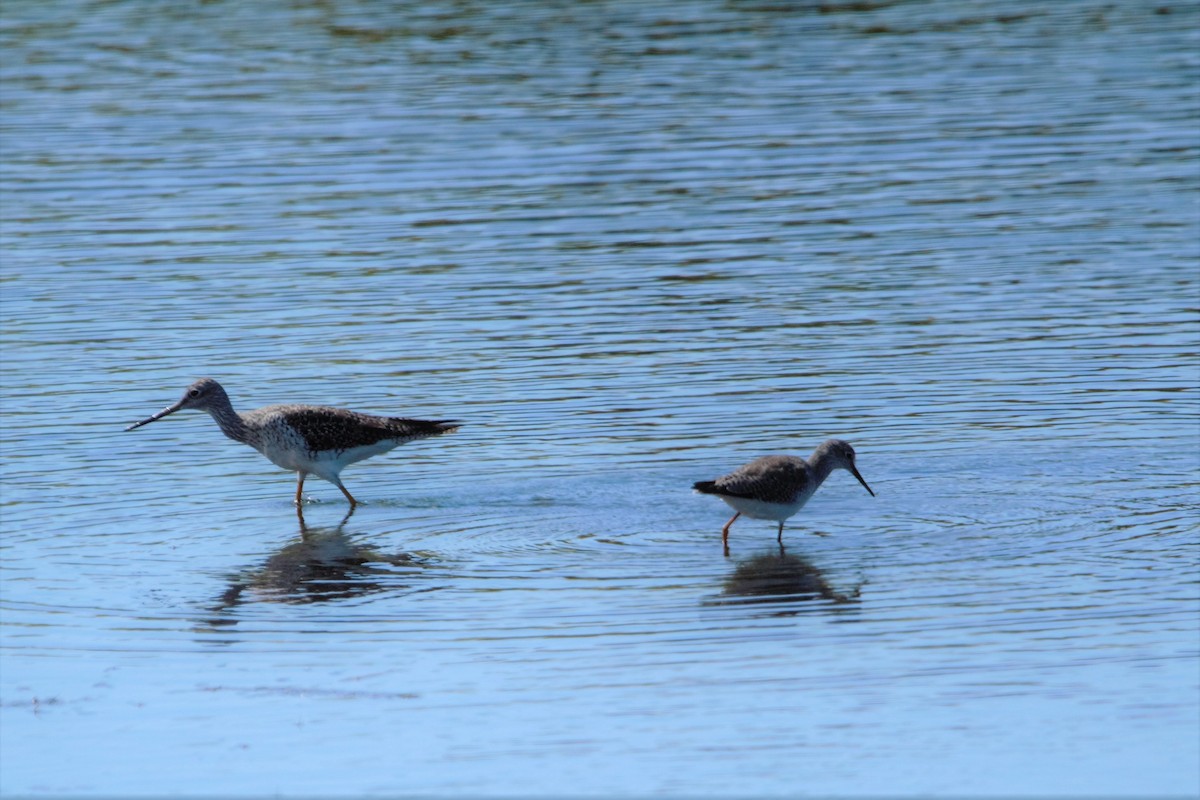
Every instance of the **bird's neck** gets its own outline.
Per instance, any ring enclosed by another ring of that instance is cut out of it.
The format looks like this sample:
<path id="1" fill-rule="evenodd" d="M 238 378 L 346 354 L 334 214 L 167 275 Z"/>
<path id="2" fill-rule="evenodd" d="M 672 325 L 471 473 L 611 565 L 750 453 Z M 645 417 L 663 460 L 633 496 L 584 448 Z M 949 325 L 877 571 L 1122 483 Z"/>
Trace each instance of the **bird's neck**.
<path id="1" fill-rule="evenodd" d="M 240 415 L 227 402 L 219 406 L 208 409 L 211 415 L 225 435 L 233 440 L 249 444 L 251 437 L 251 432 Z"/>
<path id="2" fill-rule="evenodd" d="M 835 460 L 828 451 L 818 449 L 809 460 L 815 483 L 815 487 L 819 487 L 829 476 L 838 465 Z"/>

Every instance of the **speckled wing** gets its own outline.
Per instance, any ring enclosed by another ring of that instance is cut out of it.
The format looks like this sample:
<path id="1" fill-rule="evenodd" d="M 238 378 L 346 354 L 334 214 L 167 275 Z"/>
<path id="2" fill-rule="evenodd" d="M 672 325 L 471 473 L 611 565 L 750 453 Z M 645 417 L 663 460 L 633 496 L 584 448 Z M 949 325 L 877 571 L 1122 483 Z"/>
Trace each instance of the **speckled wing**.
<path id="1" fill-rule="evenodd" d="M 794 456 L 775 455 L 760 457 L 729 474 L 712 481 L 695 483 L 695 488 L 703 493 L 747 498 L 772 503 L 788 504 L 805 491 L 809 480 L 806 462 Z"/>
<path id="2" fill-rule="evenodd" d="M 394 440 L 400 443 L 438 435 L 455 430 L 459 424 L 451 421 L 431 421 L 373 416 L 343 409 L 320 407 L 304 407 L 283 411 L 286 423 L 302 436 L 311 452 L 338 451 Z"/>

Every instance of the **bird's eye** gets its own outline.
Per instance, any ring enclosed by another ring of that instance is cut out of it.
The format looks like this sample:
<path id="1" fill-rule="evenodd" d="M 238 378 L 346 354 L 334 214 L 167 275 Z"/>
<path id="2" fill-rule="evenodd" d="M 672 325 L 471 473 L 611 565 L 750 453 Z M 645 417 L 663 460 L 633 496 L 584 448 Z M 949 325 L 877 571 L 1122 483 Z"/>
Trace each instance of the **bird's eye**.
<path id="1" fill-rule="evenodd" d="M 194 389 L 189 390 L 189 397 L 194 398 L 198 398 L 201 394 L 201 390 L 197 388 L 192 388 Z"/>

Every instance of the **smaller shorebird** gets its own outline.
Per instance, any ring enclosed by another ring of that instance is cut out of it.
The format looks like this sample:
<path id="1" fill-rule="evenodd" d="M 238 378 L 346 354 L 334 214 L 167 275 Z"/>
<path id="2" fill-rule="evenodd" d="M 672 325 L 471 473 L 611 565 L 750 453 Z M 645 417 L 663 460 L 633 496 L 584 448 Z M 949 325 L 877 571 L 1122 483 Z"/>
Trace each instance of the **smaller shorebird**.
<path id="1" fill-rule="evenodd" d="M 758 458 L 732 472 L 713 481 L 699 481 L 692 486 L 699 493 L 717 495 L 737 512 L 722 529 L 723 542 L 728 551 L 729 527 L 743 514 L 751 518 L 779 521 L 778 540 L 782 546 L 783 523 L 800 510 L 834 469 L 843 468 L 852 473 L 870 494 L 875 495 L 855 467 L 855 451 L 847 441 L 832 438 L 821 444 L 807 461 L 799 457 L 783 455 L 769 455 Z"/>
<path id="2" fill-rule="evenodd" d="M 352 509 L 358 503 L 339 479 L 339 473 L 350 464 L 388 451 L 407 442 L 455 431 L 461 424 L 455 421 L 428 421 L 370 415 L 338 408 L 307 405 L 271 405 L 241 415 L 235 411 L 223 387 L 215 379 L 203 378 L 193 383 L 178 402 L 124 430 L 129 431 L 183 409 L 208 411 L 227 437 L 253 447 L 279 467 L 297 472 L 298 480 L 295 502 L 300 505 L 305 477 L 311 474 L 335 484 L 348 499 Z"/>

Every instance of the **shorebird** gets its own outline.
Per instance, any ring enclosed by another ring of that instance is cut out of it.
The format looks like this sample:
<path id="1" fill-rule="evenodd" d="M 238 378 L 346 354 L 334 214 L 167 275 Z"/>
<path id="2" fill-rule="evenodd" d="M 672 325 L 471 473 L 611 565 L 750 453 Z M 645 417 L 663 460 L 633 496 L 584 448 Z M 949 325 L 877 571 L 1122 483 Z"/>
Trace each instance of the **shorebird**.
<path id="1" fill-rule="evenodd" d="M 829 439 L 817 447 L 812 456 L 807 460 L 796 456 L 770 455 L 757 458 L 734 471 L 713 481 L 699 481 L 692 486 L 699 493 L 717 495 L 737 512 L 722 529 L 724 546 L 728 549 L 729 527 L 743 514 L 751 518 L 779 521 L 778 540 L 781 545 L 784 522 L 800 510 L 834 469 L 843 468 L 852 473 L 870 494 L 874 494 L 855 466 L 855 451 L 848 442 L 837 439 Z"/>
<path id="2" fill-rule="evenodd" d="M 301 504 L 305 477 L 311 474 L 337 485 L 354 509 L 357 502 L 340 480 L 339 473 L 350 464 L 386 452 L 407 442 L 455 431 L 461 424 L 455 421 L 429 421 L 371 415 L 333 407 L 293 404 L 268 406 L 243 414 L 235 412 L 224 388 L 213 378 L 201 378 L 188 387 L 179 401 L 157 413 L 124 429 L 129 431 L 183 409 L 208 411 L 226 436 L 253 447 L 279 467 L 297 472 L 298 479 L 295 502 Z"/>

